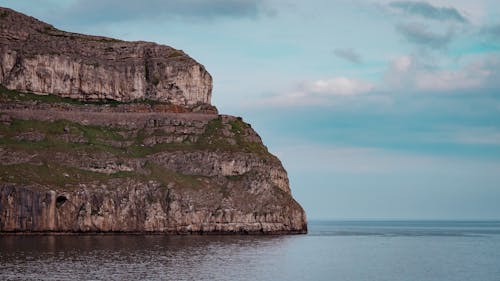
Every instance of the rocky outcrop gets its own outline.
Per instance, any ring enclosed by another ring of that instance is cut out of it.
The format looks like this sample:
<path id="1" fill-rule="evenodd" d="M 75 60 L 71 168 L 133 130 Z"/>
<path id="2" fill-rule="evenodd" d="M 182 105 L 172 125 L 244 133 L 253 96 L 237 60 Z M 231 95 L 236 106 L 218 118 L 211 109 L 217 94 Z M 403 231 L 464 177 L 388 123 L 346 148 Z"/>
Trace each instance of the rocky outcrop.
<path id="1" fill-rule="evenodd" d="M 272 198 L 275 194 L 253 194 L 245 192 L 230 195 L 219 192 L 207 183 L 202 192 L 190 187 L 173 186 L 165 187 L 157 182 L 143 182 L 132 179 L 114 179 L 102 184 L 81 184 L 73 189 L 55 189 L 45 190 L 42 186 L 28 185 L 2 184 L 0 190 L 0 201 L 1 231 L 18 232 L 145 232 L 182 233 L 301 233 L 305 231 L 303 212 L 299 209 Z M 241 202 L 248 199 L 256 201 L 252 204 Z M 285 199 L 283 194 L 277 199 Z M 256 206 L 263 203 L 267 204 L 264 206 Z"/>
<path id="2" fill-rule="evenodd" d="M 307 222 L 304 210 L 292 197 L 287 174 L 279 159 L 269 153 L 258 134 L 242 118 L 218 114 L 216 108 L 210 105 L 211 78 L 204 68 L 186 55 L 172 48 L 144 42 L 123 42 L 111 39 L 63 32 L 29 17 L 1 7 L 0 12 L 0 157 L 0 233 L 152 232 L 157 233 L 307 233 Z"/>
<path id="3" fill-rule="evenodd" d="M 183 52 L 170 47 L 148 42 L 127 42 L 109 38 L 71 33 L 58 30 L 50 25 L 8 9 L 0 7 L 0 83 L 9 89 L 44 94 L 51 94 L 83 100 L 100 100 L 104 99 L 120 101 L 147 100 L 166 102 L 177 105 L 211 104 L 212 78 L 205 68 Z"/>
<path id="4" fill-rule="evenodd" d="M 79 105 L 34 103 L 27 101 L 10 101 L 4 94 L 0 109 L 0 232 L 151 232 L 174 233 L 304 233 L 308 230 L 305 213 L 299 204 L 292 197 L 286 172 L 277 158 L 270 154 L 255 131 L 238 117 L 203 113 L 116 112 L 107 108 L 93 112 Z"/>

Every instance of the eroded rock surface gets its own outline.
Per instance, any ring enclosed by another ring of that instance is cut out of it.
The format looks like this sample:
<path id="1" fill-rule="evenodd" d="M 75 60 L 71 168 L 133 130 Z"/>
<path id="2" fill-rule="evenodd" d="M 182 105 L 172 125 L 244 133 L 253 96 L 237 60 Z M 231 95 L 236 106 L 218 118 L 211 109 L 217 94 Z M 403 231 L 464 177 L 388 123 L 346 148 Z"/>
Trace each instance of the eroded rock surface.
<path id="1" fill-rule="evenodd" d="M 120 101 L 149 100 L 167 102 L 178 105 L 210 104 L 212 85 L 212 78 L 205 68 L 183 52 L 170 47 L 149 42 L 129 42 L 103 37 L 78 34 L 61 31 L 50 25 L 11 10 L 0 7 L 0 83 L 8 88 L 21 91 L 56 95 L 84 100 L 100 100 L 104 99 Z"/>
<path id="2" fill-rule="evenodd" d="M 303 212 L 292 204 L 283 204 L 282 200 L 288 200 L 284 194 L 275 194 L 270 190 L 270 194 L 242 192 L 235 194 L 225 194 L 213 186 L 210 180 L 200 183 L 200 187 L 171 186 L 166 187 L 155 181 L 142 182 L 132 179 L 113 179 L 103 183 L 93 183 L 81 184 L 70 189 L 64 188 L 47 189 L 41 186 L 33 185 L 2 184 L 0 190 L 0 199 L 1 231 L 36 232 L 153 232 L 176 233 L 305 233 Z M 254 200 L 254 204 L 242 201 Z M 195 188 L 204 188 L 203 193 Z M 276 195 L 278 200 L 272 199 Z"/>
<path id="3" fill-rule="evenodd" d="M 46 109 L 30 110 L 14 109 L 7 103 L 2 103 L 7 109 L 0 108 L 0 141 L 0 232 L 139 232 L 196 233 L 214 232 L 231 233 L 303 233 L 308 230 L 304 211 L 292 197 L 286 172 L 277 158 L 270 154 L 255 131 L 238 117 L 199 113 L 136 113 L 78 112 L 76 106 L 74 111 Z"/>

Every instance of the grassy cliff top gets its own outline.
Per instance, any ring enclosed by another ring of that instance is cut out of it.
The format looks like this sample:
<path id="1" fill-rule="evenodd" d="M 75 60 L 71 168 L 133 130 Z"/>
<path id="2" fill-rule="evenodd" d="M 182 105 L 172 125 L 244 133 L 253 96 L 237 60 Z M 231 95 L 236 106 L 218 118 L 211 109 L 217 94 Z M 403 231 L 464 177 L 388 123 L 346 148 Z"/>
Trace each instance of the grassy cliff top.
<path id="1" fill-rule="evenodd" d="M 145 99 L 137 99 L 132 101 L 124 102 L 113 100 L 85 101 L 51 94 L 37 94 L 29 92 L 21 92 L 8 89 L 0 84 L 0 104 L 12 104 L 35 105 L 40 105 L 56 107 L 59 109 L 64 106 L 69 106 L 76 110 L 83 108 L 94 108 L 97 110 L 105 110 L 113 112 L 151 112 L 194 113 L 218 114 L 217 107 L 207 104 L 199 104 L 191 106 L 182 106 L 176 105 L 166 102 L 162 102 Z"/>

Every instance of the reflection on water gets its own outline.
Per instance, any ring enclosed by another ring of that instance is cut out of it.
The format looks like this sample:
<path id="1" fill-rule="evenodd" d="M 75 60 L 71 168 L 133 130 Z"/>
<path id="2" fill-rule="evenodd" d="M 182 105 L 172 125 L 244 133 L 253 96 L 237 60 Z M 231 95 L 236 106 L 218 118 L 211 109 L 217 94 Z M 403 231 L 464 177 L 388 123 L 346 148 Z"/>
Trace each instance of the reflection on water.
<path id="1" fill-rule="evenodd" d="M 258 272 L 263 267 L 259 262 L 261 253 L 265 252 L 272 256 L 287 240 L 286 236 L 166 236 L 153 235 L 149 236 L 135 235 L 87 235 L 83 236 L 8 236 L 0 238 L 1 276 L 5 279 L 22 276 L 22 279 L 71 280 L 135 280 L 140 279 L 153 280 L 240 280 L 238 270 L 234 265 L 245 266 L 247 270 Z"/>
<path id="2" fill-rule="evenodd" d="M 500 223 L 496 222 L 311 222 L 309 235 L 285 236 L 172 236 L 150 235 L 98 235 L 64 236 L 0 236 L 0 280 L 223 280 L 368 280 L 372 281 L 383 280 L 467 280 L 498 281 L 500 276 Z"/>

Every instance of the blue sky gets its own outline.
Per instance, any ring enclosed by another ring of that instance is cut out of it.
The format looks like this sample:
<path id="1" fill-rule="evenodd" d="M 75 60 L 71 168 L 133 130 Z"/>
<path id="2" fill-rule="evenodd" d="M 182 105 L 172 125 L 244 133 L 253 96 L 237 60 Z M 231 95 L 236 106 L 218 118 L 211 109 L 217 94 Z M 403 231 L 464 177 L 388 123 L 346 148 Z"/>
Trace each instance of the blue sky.
<path id="1" fill-rule="evenodd" d="M 214 79 L 213 102 L 221 113 L 241 116 L 257 130 L 271 151 L 281 158 L 289 174 L 293 195 L 305 208 L 310 219 L 500 219 L 500 78 L 500 4 L 497 0 L 361 1 L 329 0 L 291 1 L 271 0 L 174 0 L 166 1 L 86 0 L 61 1 L 57 0 L 15 1 L 0 0 L 0 5 L 13 8 L 48 22 L 63 30 L 108 36 L 128 40 L 154 41 L 182 49 L 207 67 Z"/>

